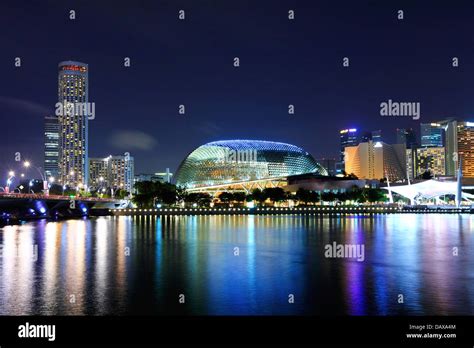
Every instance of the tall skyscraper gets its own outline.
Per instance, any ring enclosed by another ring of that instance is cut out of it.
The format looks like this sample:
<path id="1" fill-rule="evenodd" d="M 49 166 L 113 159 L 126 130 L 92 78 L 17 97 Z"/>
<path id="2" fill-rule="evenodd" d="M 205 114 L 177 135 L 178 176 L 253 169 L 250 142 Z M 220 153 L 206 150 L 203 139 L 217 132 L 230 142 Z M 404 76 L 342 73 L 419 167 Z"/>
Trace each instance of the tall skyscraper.
<path id="1" fill-rule="evenodd" d="M 348 129 L 340 130 L 340 153 L 339 160 L 336 164 L 336 173 L 340 173 L 344 170 L 345 166 L 344 160 L 345 152 L 345 148 L 349 146 L 355 146 L 359 144 L 360 138 L 357 129 L 352 128 Z"/>
<path id="2" fill-rule="evenodd" d="M 360 143 L 372 141 L 375 143 L 378 142 L 382 142 L 382 131 L 380 130 L 373 130 L 375 131 L 365 132 L 363 133 L 359 140 Z"/>
<path id="3" fill-rule="evenodd" d="M 59 122 L 59 175 L 60 183 L 69 185 L 75 187 L 86 187 L 88 183 L 88 116 L 82 112 L 78 112 L 79 108 L 73 107 L 72 111 L 66 112 L 66 103 L 72 103 L 72 105 L 79 105 L 76 103 L 88 103 L 88 65 L 84 63 L 72 61 L 65 61 L 58 64 L 58 103 L 63 104 L 63 110 L 58 114 Z"/>
<path id="4" fill-rule="evenodd" d="M 419 145 L 416 138 L 416 134 L 414 130 L 410 128 L 411 129 L 397 129 L 396 132 L 396 143 L 399 144 L 403 144 L 408 148 L 415 148 Z"/>
<path id="5" fill-rule="evenodd" d="M 320 158 L 316 160 L 319 164 L 325 168 L 330 176 L 332 176 L 336 175 L 336 159 L 334 158 Z"/>
<path id="6" fill-rule="evenodd" d="M 421 135 L 421 147 L 444 147 L 443 140 L 444 129 L 441 124 L 437 123 L 423 123 L 420 125 Z"/>
<path id="7" fill-rule="evenodd" d="M 359 138 L 358 134 L 357 129 L 353 128 L 351 129 L 345 129 L 340 131 L 340 159 L 343 163 L 344 159 L 345 147 L 352 146 L 356 146 L 359 142 Z"/>
<path id="8" fill-rule="evenodd" d="M 445 149 L 446 175 L 451 176 L 455 176 L 459 166 L 459 160 L 462 160 L 462 173 L 463 177 L 474 177 L 474 122 L 459 122 L 452 119 L 436 122 L 441 124 L 444 129 L 445 139 Z"/>
<path id="9" fill-rule="evenodd" d="M 371 132 L 371 140 L 375 143 L 384 141 L 382 139 L 382 131 L 380 130 L 375 130 Z"/>
<path id="10" fill-rule="evenodd" d="M 58 166 L 59 156 L 59 128 L 58 117 L 54 116 L 46 116 L 44 120 L 44 171 L 46 178 L 52 177 L 56 180 L 58 180 L 58 174 L 59 170 Z"/>
<path id="11" fill-rule="evenodd" d="M 462 160 L 462 173 L 463 177 L 474 177 L 474 122 L 458 122 L 457 130 L 458 136 L 458 160 L 457 167 L 459 167 L 459 160 Z"/>

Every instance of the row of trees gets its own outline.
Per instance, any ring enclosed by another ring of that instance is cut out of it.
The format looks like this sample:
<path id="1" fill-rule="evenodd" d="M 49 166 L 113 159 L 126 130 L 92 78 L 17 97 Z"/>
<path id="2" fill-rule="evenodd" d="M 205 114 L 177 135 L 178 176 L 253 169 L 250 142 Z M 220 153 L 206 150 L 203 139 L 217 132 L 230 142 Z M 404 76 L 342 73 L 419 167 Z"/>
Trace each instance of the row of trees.
<path id="1" fill-rule="evenodd" d="M 218 196 L 219 200 L 222 202 L 232 202 L 255 201 L 262 204 L 268 200 L 272 202 L 280 202 L 290 200 L 296 201 L 302 204 L 314 204 L 322 201 L 327 202 L 341 202 L 352 201 L 360 203 L 370 202 L 370 203 L 387 201 L 387 199 L 384 191 L 379 189 L 353 187 L 350 191 L 334 193 L 332 192 L 326 192 L 320 193 L 303 189 L 299 189 L 295 194 L 289 193 L 280 188 L 267 188 L 263 190 L 254 189 L 251 194 L 247 195 L 244 193 L 231 193 L 225 192 Z"/>
<path id="2" fill-rule="evenodd" d="M 134 203 L 140 208 L 149 208 L 157 206 L 157 204 L 170 205 L 185 203 L 203 207 L 209 206 L 211 202 L 229 204 L 240 204 L 253 201 L 260 205 L 264 204 L 268 201 L 275 203 L 291 200 L 303 205 L 314 204 L 322 201 L 327 202 L 341 202 L 352 201 L 360 203 L 370 202 L 370 203 L 387 201 L 385 193 L 382 189 L 362 188 L 354 187 L 348 191 L 339 193 L 327 192 L 320 193 L 303 189 L 300 189 L 294 194 L 289 193 L 278 187 L 273 188 L 255 189 L 249 194 L 242 192 L 223 192 L 214 198 L 206 193 L 189 193 L 183 188 L 169 183 L 153 182 L 146 181 L 136 183 L 135 187 L 137 191 L 133 198 Z"/>

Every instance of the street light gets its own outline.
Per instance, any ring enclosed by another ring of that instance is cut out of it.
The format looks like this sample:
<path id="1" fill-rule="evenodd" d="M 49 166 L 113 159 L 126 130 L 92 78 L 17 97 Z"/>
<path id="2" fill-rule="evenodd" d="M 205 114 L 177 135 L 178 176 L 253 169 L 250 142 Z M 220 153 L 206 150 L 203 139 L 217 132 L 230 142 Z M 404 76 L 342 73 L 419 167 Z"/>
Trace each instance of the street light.
<path id="1" fill-rule="evenodd" d="M 46 196 L 47 195 L 49 194 L 49 191 L 47 181 L 45 176 L 40 167 L 32 166 L 30 162 L 29 161 L 25 161 L 23 164 L 25 168 L 29 168 L 31 166 L 35 168 L 38 172 L 40 175 L 43 182 L 43 190 Z"/>
<path id="2" fill-rule="evenodd" d="M 13 181 L 13 179 L 15 176 L 15 172 L 10 170 L 8 174 L 9 176 L 7 180 L 7 186 L 4 191 L 6 191 L 8 194 L 10 191 L 10 186 Z"/>

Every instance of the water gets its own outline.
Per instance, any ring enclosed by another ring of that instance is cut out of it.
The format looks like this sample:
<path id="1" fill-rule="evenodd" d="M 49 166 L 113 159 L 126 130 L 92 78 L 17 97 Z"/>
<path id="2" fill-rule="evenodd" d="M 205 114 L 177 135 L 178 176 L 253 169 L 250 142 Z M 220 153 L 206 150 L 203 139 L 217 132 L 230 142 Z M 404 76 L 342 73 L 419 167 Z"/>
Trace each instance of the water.
<path id="1" fill-rule="evenodd" d="M 17 226 L 7 226 L 0 229 L 0 240 L 3 256 L 0 260 L 0 315 L 124 315 L 128 314 L 163 315 L 177 314 L 216 315 L 473 315 L 474 308 L 474 217 L 467 215 L 417 215 L 383 215 L 364 217 L 266 216 L 105 217 L 57 222 L 38 221 Z M 355 259 L 329 259 L 324 256 L 325 244 L 340 243 L 364 244 L 365 260 L 361 263 Z M 178 303 L 182 293 L 185 303 Z M 295 303 L 288 302 L 291 293 Z M 399 303 L 399 295 L 403 295 L 403 303 Z"/>

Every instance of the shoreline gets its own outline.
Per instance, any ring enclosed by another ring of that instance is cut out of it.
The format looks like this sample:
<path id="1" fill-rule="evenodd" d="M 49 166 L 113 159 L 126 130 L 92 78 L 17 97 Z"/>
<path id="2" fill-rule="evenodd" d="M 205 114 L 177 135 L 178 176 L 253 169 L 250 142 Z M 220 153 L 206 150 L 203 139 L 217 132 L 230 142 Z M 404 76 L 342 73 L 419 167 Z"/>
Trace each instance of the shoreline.
<path id="1" fill-rule="evenodd" d="M 108 209 L 108 215 L 118 216 L 167 215 L 285 215 L 289 214 L 312 215 L 369 214 L 367 215 L 382 214 L 474 214 L 474 208 L 468 207 L 458 208 L 452 207 L 439 207 L 435 208 L 419 207 L 415 208 L 405 207 L 395 207 L 363 206 L 359 207 L 355 206 L 342 206 L 330 207 L 320 206 L 318 207 L 296 207 L 290 208 L 282 207 L 234 208 L 178 208 L 142 209 L 138 208 L 124 209 Z"/>

